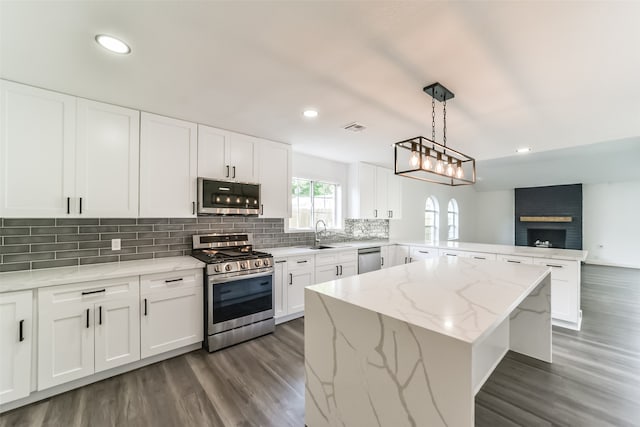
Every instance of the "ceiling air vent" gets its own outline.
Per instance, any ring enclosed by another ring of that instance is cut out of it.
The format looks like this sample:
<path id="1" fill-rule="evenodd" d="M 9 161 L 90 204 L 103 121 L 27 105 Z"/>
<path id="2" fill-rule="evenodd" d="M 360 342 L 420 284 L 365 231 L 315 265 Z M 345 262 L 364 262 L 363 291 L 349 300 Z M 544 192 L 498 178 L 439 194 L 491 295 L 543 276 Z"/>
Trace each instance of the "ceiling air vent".
<path id="1" fill-rule="evenodd" d="M 365 126 L 356 122 L 354 122 L 345 126 L 344 129 L 350 131 L 355 132 L 359 132 L 365 130 L 366 128 Z"/>

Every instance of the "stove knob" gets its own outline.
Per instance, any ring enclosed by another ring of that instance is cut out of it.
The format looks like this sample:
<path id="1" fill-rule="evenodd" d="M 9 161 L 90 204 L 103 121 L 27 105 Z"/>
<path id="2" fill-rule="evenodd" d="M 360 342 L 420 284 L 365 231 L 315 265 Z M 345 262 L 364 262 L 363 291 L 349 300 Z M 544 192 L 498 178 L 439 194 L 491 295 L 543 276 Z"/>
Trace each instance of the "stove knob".
<path id="1" fill-rule="evenodd" d="M 264 259 L 263 261 L 263 265 L 266 267 L 268 267 L 270 264 L 270 260 L 268 259 Z"/>
<path id="2" fill-rule="evenodd" d="M 262 264 L 262 260 L 256 260 L 254 264 L 256 268 L 257 267 L 260 267 Z"/>
<path id="3" fill-rule="evenodd" d="M 227 271 L 231 271 L 232 267 L 230 264 L 226 264 L 228 265 L 225 265 L 225 270 Z"/>
<path id="4" fill-rule="evenodd" d="M 222 268 L 221 269 L 221 265 L 215 265 L 214 267 L 214 271 L 217 273 L 221 272 Z"/>
<path id="5" fill-rule="evenodd" d="M 247 269 L 247 262 L 241 262 L 240 265 L 241 269 Z"/>

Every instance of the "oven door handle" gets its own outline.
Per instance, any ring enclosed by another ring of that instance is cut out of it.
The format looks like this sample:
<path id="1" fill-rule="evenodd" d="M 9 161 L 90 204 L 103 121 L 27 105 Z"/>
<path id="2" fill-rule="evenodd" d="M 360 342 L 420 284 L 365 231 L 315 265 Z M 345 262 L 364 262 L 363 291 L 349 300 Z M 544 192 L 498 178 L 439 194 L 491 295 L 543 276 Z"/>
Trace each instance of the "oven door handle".
<path id="1" fill-rule="evenodd" d="M 231 282 L 236 281 L 247 279 L 251 279 L 268 276 L 272 276 L 274 272 L 272 271 L 256 274 L 243 275 L 231 277 L 229 278 L 216 280 L 212 278 L 210 279 L 209 283 L 215 285 L 223 284 Z"/>

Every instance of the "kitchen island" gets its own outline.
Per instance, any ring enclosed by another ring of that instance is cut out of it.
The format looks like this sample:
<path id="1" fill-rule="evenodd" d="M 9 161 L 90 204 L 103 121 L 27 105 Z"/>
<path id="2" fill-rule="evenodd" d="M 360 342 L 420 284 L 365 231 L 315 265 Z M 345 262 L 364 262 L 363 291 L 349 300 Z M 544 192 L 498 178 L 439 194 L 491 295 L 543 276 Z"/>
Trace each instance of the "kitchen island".
<path id="1" fill-rule="evenodd" d="M 305 319 L 306 423 L 309 427 L 381 425 L 408 426 L 474 426 L 474 397 L 506 352 L 511 350 L 551 363 L 551 346 L 550 269 L 542 266 L 512 264 L 463 258 L 441 257 L 315 285 L 305 288 Z"/>

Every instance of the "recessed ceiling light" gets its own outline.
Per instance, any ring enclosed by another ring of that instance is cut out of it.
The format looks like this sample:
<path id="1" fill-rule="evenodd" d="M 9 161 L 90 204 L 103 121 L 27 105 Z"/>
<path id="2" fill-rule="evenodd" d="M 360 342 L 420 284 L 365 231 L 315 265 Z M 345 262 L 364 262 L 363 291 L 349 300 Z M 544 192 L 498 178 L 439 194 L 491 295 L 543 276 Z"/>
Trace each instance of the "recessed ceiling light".
<path id="1" fill-rule="evenodd" d="M 130 47 L 123 41 L 111 36 L 100 34 L 95 37 L 96 42 L 106 49 L 112 52 L 122 54 L 129 54 L 131 51 Z"/>
<path id="2" fill-rule="evenodd" d="M 314 118 L 318 116 L 318 111 L 312 109 L 308 109 L 303 112 L 303 115 L 308 118 Z"/>
<path id="3" fill-rule="evenodd" d="M 523 147 L 525 148 L 520 148 L 515 151 L 518 153 L 527 153 L 531 152 L 532 149 L 529 147 Z"/>

